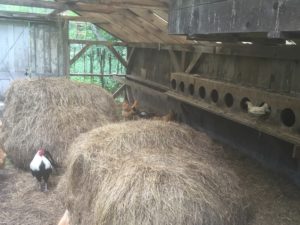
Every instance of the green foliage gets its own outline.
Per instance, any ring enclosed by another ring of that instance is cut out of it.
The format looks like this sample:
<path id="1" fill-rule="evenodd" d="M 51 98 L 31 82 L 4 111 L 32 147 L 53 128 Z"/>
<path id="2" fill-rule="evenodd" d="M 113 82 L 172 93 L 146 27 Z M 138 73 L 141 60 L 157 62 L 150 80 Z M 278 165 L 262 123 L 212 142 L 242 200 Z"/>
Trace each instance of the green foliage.
<path id="1" fill-rule="evenodd" d="M 76 81 L 90 84 L 94 84 L 99 85 L 106 89 L 107 90 L 111 93 L 114 93 L 120 86 L 120 84 L 115 80 L 111 77 L 106 77 L 100 78 L 102 77 L 83 76 L 71 76 L 71 78 L 69 79 Z"/>
<path id="2" fill-rule="evenodd" d="M 119 61 L 110 51 L 107 47 L 103 46 L 91 46 L 88 51 L 75 62 L 71 65 L 70 70 L 70 74 L 95 74 L 99 75 L 110 74 L 126 74 L 126 69 Z M 112 41 L 116 42 L 121 40 L 119 40 L 100 28 L 94 26 L 93 24 L 84 22 L 70 22 L 69 31 L 69 39 L 86 40 L 101 40 Z M 105 77 L 79 76 L 72 76 L 71 80 L 74 80 L 87 83 L 91 83 L 100 85 L 109 91 L 114 92 L 118 89 L 120 85 L 114 79 L 109 77 Z M 72 58 L 81 50 L 83 46 L 79 44 L 74 44 L 70 46 L 70 58 Z M 115 47 L 116 50 L 125 60 L 127 56 L 127 47 Z M 97 34 L 96 36 L 95 31 Z"/>
<path id="3" fill-rule="evenodd" d="M 70 73 L 75 74 L 126 74 L 126 69 L 105 46 L 93 46 L 71 66 Z M 87 22 L 69 22 L 69 39 L 86 40 L 103 40 L 115 42 L 120 41 L 120 40 L 92 24 Z M 115 92 L 119 88 L 120 84 L 110 77 L 106 77 L 78 76 L 72 76 L 71 79 L 81 82 L 100 85 L 111 92 Z M 0 10 L 5 11 L 33 13 L 48 14 L 52 12 L 52 9 L 39 8 L 22 6 L 8 5 L 0 4 Z M 70 58 L 72 58 L 82 49 L 82 45 L 75 44 L 70 46 Z M 127 48 L 123 47 L 116 47 L 117 52 L 125 59 L 127 56 Z M 77 16 L 77 14 L 69 10 L 62 14 L 64 15 L 73 16 Z M 53 0 L 45 0 L 48 1 L 55 1 Z"/>
<path id="4" fill-rule="evenodd" d="M 52 9 L 40 8 L 34 7 L 20 6 L 10 5 L 0 4 L 0 10 L 3 11 L 20 12 L 29 13 L 33 13 L 48 14 L 52 12 L 54 10 Z"/>
<path id="5" fill-rule="evenodd" d="M 70 39 L 85 40 L 96 40 L 98 39 L 94 32 L 94 31 L 98 33 L 98 37 L 100 37 L 100 39 L 110 41 L 120 41 L 119 39 L 111 35 L 102 29 L 101 29 L 93 24 L 88 22 L 80 22 L 70 21 L 69 26 L 69 35 Z"/>

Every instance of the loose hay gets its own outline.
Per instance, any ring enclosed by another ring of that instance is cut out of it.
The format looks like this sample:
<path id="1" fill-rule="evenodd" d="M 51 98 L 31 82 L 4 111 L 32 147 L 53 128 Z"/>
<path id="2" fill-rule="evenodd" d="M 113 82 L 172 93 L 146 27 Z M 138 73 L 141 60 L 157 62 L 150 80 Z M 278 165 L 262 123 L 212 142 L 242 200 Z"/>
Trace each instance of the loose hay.
<path id="1" fill-rule="evenodd" d="M 6 96 L 6 105 L 4 113 L 3 122 L 2 142 L 6 151 L 16 166 L 27 169 L 30 161 L 34 155 L 37 149 L 43 147 L 50 151 L 60 165 L 66 156 L 66 151 L 70 143 L 81 133 L 116 120 L 115 104 L 112 97 L 104 90 L 94 85 L 82 84 L 62 78 L 43 78 L 45 79 L 26 80 L 14 81 Z"/>
<path id="2" fill-rule="evenodd" d="M 64 211 L 63 206 L 59 200 L 57 193 L 51 190 L 47 193 L 40 192 L 38 187 L 34 179 L 31 174 L 20 171 L 13 168 L 7 168 L 0 171 L 0 225 L 56 225 Z"/>
<path id="3" fill-rule="evenodd" d="M 222 153 L 222 148 L 217 145 L 213 145 L 208 137 L 187 127 L 173 123 L 167 123 L 159 121 L 137 121 L 118 124 L 114 124 L 95 129 L 79 137 L 72 145 L 70 151 L 69 165 L 67 171 L 61 180 L 58 187 L 71 214 L 71 224 L 108 225 L 126 224 L 131 225 L 163 225 L 167 224 L 178 225 L 242 225 L 247 223 L 247 208 L 244 204 L 242 192 L 239 187 L 237 177 L 217 156 Z"/>

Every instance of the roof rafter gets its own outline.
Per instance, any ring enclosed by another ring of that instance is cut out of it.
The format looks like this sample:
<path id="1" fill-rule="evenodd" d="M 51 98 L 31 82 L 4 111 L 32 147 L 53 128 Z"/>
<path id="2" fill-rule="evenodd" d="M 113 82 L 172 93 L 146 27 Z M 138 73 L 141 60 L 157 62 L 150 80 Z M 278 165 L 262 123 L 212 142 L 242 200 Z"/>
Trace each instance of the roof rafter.
<path id="1" fill-rule="evenodd" d="M 47 1 L 25 0 L 0 0 L 0 4 L 14 5 L 32 7 L 45 8 L 57 10 L 69 10 L 82 11 L 91 12 L 110 13 L 115 11 L 115 10 L 127 8 L 141 8 L 156 9 L 165 8 L 167 7 L 161 4 L 154 5 L 146 4 L 136 4 L 125 2 L 97 3 L 93 3 L 95 2 L 90 3 L 79 1 L 65 1 L 53 2 Z"/>

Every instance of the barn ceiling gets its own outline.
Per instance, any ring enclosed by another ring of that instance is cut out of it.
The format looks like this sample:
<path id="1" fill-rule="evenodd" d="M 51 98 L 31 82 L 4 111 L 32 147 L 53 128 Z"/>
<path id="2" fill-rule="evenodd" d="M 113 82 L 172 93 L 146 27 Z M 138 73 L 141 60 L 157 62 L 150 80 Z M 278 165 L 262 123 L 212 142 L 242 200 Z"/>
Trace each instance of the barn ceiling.
<path id="1" fill-rule="evenodd" d="M 52 1 L 30 0 L 0 0 L 0 4 L 20 5 L 25 6 L 53 9 L 53 11 L 50 16 L 54 16 L 66 10 L 71 10 L 79 14 L 83 21 L 90 21 L 122 40 L 126 42 L 159 43 L 168 44 L 187 44 L 192 43 L 183 36 L 168 35 L 168 12 L 170 1 L 168 0 L 79 0 L 62 0 Z"/>

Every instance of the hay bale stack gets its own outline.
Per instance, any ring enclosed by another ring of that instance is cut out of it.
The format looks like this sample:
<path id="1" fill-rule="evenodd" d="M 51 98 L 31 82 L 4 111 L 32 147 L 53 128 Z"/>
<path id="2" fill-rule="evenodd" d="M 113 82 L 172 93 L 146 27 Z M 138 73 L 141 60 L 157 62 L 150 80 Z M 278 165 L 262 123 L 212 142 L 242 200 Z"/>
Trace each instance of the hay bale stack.
<path id="1" fill-rule="evenodd" d="M 52 153 L 60 165 L 66 157 L 66 151 L 70 143 L 81 133 L 116 120 L 115 104 L 113 99 L 106 91 L 95 85 L 91 85 L 74 82 L 64 78 L 42 78 L 44 79 L 24 80 L 14 81 L 6 95 L 6 105 L 3 118 L 2 139 L 3 146 L 15 165 L 21 168 L 27 169 L 30 161 L 33 157 L 38 148 L 43 147 Z"/>
<path id="2" fill-rule="evenodd" d="M 239 187 L 237 178 L 221 160 L 218 155 L 222 153 L 222 148 L 212 143 L 206 135 L 196 132 L 190 128 L 178 124 L 159 121 L 143 121 L 128 122 L 108 125 L 83 134 L 71 145 L 68 170 L 60 181 L 58 189 L 64 200 L 65 205 L 69 208 L 71 216 L 71 224 L 110 225 L 116 225 L 120 224 L 127 225 L 163 225 L 167 224 L 178 225 L 241 225 L 246 224 L 246 214 L 247 210 L 244 204 L 242 192 Z"/>

